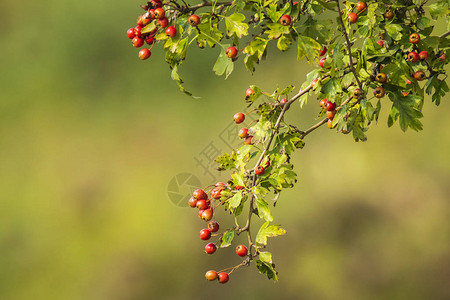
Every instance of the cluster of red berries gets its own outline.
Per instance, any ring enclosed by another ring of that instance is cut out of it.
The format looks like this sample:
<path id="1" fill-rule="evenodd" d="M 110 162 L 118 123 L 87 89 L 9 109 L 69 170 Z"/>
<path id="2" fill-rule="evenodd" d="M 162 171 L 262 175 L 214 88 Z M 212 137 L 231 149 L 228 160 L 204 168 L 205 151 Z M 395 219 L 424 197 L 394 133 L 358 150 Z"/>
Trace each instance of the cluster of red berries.
<path id="1" fill-rule="evenodd" d="M 332 122 L 333 122 L 334 117 L 336 114 L 336 103 L 329 101 L 328 100 L 324 98 L 325 99 L 320 100 L 319 105 L 321 108 L 326 110 L 326 114 L 328 119 L 327 124 L 327 125 L 329 128 L 333 128 Z"/>
<path id="2" fill-rule="evenodd" d="M 208 240 L 211 238 L 212 234 L 218 232 L 220 227 L 217 221 L 212 220 L 214 213 L 214 208 L 212 205 L 212 200 L 217 200 L 221 198 L 221 193 L 228 185 L 222 182 L 218 182 L 210 192 L 211 200 L 208 198 L 208 194 L 202 189 L 198 189 L 194 191 L 192 196 L 188 202 L 190 207 L 199 209 L 198 216 L 206 221 L 209 221 L 207 228 L 200 230 L 200 240 Z M 206 280 L 212 281 L 218 279 L 220 283 L 226 283 L 229 279 L 229 274 L 226 272 L 218 272 L 211 270 L 205 273 Z M 214 243 L 211 242 L 205 245 L 205 252 L 208 254 L 212 254 L 216 252 L 218 246 Z M 239 245 L 236 249 L 236 254 L 242 257 L 246 256 L 249 253 L 245 245 Z"/>
<path id="3" fill-rule="evenodd" d="M 249 134 L 249 132 L 248 128 L 244 127 L 239 130 L 238 135 L 240 138 L 244 139 L 244 143 L 245 145 L 249 145 L 253 144 L 253 136 Z M 233 117 L 234 120 L 236 124 L 241 124 L 245 119 L 245 114 L 241 112 L 237 112 Z M 246 90 L 246 97 L 249 97 L 254 94 L 254 89 L 250 88 Z"/>
<path id="4" fill-rule="evenodd" d="M 146 12 L 138 17 L 137 22 L 137 26 L 133 28 L 129 28 L 127 31 L 128 38 L 132 39 L 132 45 L 137 48 L 142 47 L 146 43 L 152 47 L 148 48 L 144 48 L 139 51 L 139 58 L 146 61 L 151 55 L 151 49 L 155 42 L 155 37 L 158 32 L 165 30 L 165 34 L 171 38 L 176 37 L 177 31 L 174 26 L 169 26 L 169 19 L 166 13 L 167 11 L 163 8 L 163 4 L 161 0 L 152 0 L 147 3 L 147 5 L 141 6 Z M 194 14 L 189 17 L 188 22 L 191 26 L 197 26 L 200 22 L 200 17 Z M 142 32 L 143 29 L 153 21 L 155 21 L 155 28 L 148 32 Z"/>
<path id="5" fill-rule="evenodd" d="M 353 12 L 349 13 L 347 17 L 349 22 L 353 24 L 354 22 L 355 24 L 358 20 L 359 14 L 363 12 L 367 9 L 367 4 L 364 2 L 358 2 L 355 6 L 357 10 L 357 13 Z"/>

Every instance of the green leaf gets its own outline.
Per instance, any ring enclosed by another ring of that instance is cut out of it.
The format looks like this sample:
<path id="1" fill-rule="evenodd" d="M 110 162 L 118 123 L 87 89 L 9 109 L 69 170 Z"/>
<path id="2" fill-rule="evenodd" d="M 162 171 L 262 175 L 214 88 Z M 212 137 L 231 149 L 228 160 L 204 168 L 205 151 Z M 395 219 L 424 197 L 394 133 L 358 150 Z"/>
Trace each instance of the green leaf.
<path id="1" fill-rule="evenodd" d="M 291 33 L 288 26 L 283 26 L 282 24 L 278 23 L 269 23 L 266 25 L 269 30 L 266 30 L 265 33 L 268 34 L 268 38 L 271 39 L 277 39 L 284 35 Z"/>
<path id="2" fill-rule="evenodd" d="M 243 191 L 239 191 L 231 198 L 227 200 L 228 203 L 230 207 L 234 208 L 238 207 L 241 203 L 243 197 L 242 192 Z"/>
<path id="3" fill-rule="evenodd" d="M 243 179 L 243 175 L 240 173 L 236 173 L 236 172 L 232 174 L 231 173 L 232 180 L 235 185 L 244 186 L 245 188 L 245 184 Z"/>
<path id="4" fill-rule="evenodd" d="M 272 254 L 269 252 L 259 252 L 259 258 L 262 262 L 266 262 L 267 263 L 272 264 Z"/>
<path id="5" fill-rule="evenodd" d="M 396 24 L 389 24 L 385 26 L 385 28 L 387 32 L 393 39 L 398 41 L 401 40 L 402 36 L 403 29 L 400 25 Z"/>
<path id="6" fill-rule="evenodd" d="M 270 237 L 275 237 L 280 235 L 284 235 L 287 231 L 279 226 L 281 225 L 270 225 L 269 227 L 269 222 L 265 222 L 261 227 L 258 232 L 256 238 L 256 243 L 264 245 L 267 245 L 267 238 Z"/>
<path id="7" fill-rule="evenodd" d="M 318 42 L 311 38 L 307 36 L 300 36 L 302 35 L 298 36 L 298 52 L 297 59 L 300 60 L 306 57 L 310 64 L 314 63 L 317 59 L 317 57 L 316 53 L 321 50 L 321 46 Z"/>
<path id="8" fill-rule="evenodd" d="M 265 221 L 272 222 L 273 220 L 268 204 L 263 198 L 258 197 L 257 199 L 256 197 L 256 203 L 258 211 L 259 216 L 265 220 Z"/>
<path id="9" fill-rule="evenodd" d="M 243 14 L 239 13 L 235 13 L 227 17 L 224 17 L 228 36 L 233 36 L 231 35 L 236 34 L 237 37 L 242 38 L 242 36 L 247 35 L 248 33 L 248 26 L 245 22 L 241 22 L 245 20 L 245 16 Z"/>
<path id="10" fill-rule="evenodd" d="M 222 242 L 220 247 L 223 248 L 230 246 L 233 240 L 235 235 L 235 231 L 233 230 L 231 230 L 227 232 L 222 236 Z"/>
<path id="11" fill-rule="evenodd" d="M 215 71 L 216 75 L 220 76 L 224 74 L 225 73 L 226 74 L 226 78 L 231 74 L 234 68 L 234 64 L 232 60 L 227 56 L 225 48 L 225 47 L 229 45 L 224 45 L 224 48 L 221 48 L 221 51 L 217 60 L 213 68 L 214 72 Z"/>
<path id="12" fill-rule="evenodd" d="M 265 274 L 268 278 L 269 279 L 273 279 L 274 281 L 278 281 L 277 273 L 274 268 L 274 265 L 260 260 L 256 260 L 256 265 L 258 269 L 261 274 Z"/>
<path id="13" fill-rule="evenodd" d="M 220 156 L 215 160 L 219 165 L 218 169 L 221 170 L 230 170 L 234 168 L 235 168 L 235 164 L 237 157 L 237 155 L 235 151 L 233 151 L 231 155 L 227 153 L 224 154 Z"/>
<path id="14" fill-rule="evenodd" d="M 424 115 L 414 106 L 418 103 L 416 102 L 421 100 L 421 97 L 415 95 L 401 96 L 400 97 L 396 94 L 390 94 L 390 98 L 394 101 L 393 106 L 397 111 L 399 119 L 399 123 L 402 130 L 406 131 L 408 127 L 416 131 L 419 131 L 423 129 L 423 124 L 418 120 Z"/>

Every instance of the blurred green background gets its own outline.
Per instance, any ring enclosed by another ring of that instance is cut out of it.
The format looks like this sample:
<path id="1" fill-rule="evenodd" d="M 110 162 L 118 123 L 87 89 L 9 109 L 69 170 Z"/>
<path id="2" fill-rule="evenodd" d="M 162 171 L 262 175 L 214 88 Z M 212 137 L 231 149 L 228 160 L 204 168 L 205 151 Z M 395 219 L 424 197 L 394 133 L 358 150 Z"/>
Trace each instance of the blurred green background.
<path id="1" fill-rule="evenodd" d="M 210 180 L 196 164 L 195 159 L 212 140 L 223 150 L 227 150 L 218 138 L 235 112 L 243 108 L 243 95 L 249 84 L 258 84 L 268 90 L 302 82 L 309 66 L 295 61 L 295 53 L 270 52 L 268 61 L 259 66 L 255 75 L 251 77 L 238 62 L 236 72 L 226 81 L 213 75 L 211 70 L 219 50 L 192 50 L 181 72 L 187 87 L 203 98 L 195 100 L 181 94 L 171 79 L 160 47 L 155 47 L 150 61 L 140 62 L 125 33 L 140 12 L 139 1 L 45 1 L 25 2 L 2 0 L 0 4 L 0 240 L 0 299 L 101 299 L 116 300 L 165 299 L 364 299 L 450 299 L 450 180 L 448 96 L 437 109 L 428 98 L 424 108 L 424 131 L 402 133 L 397 125 L 389 130 L 386 125 L 387 109 L 382 111 L 380 124 L 371 128 L 368 143 L 355 143 L 351 137 L 322 128 L 307 138 L 307 146 L 296 154 L 294 161 L 300 180 L 296 187 L 282 195 L 274 212 L 275 220 L 288 230 L 287 235 L 271 241 L 269 248 L 274 254 L 280 281 L 272 284 L 253 267 L 236 271 L 227 285 L 205 282 L 204 271 L 237 265 L 240 261 L 231 247 L 210 256 L 203 253 L 204 242 L 198 238 L 198 232 L 204 225 L 193 210 L 175 205 L 168 198 L 168 182 L 180 172 L 191 172 L 206 185 Z M 302 129 L 314 123 L 318 105 L 312 101 L 305 110 L 293 107 L 290 120 Z M 228 222 L 228 214 L 220 212 L 217 219 Z"/>

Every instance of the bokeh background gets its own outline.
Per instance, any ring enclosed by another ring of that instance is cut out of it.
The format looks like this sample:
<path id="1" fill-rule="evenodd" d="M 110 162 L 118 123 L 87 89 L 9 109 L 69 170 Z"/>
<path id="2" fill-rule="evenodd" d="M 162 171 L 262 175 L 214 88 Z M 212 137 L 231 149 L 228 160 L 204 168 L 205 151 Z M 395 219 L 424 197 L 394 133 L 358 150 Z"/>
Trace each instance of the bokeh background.
<path id="1" fill-rule="evenodd" d="M 160 47 L 155 47 L 150 61 L 141 62 L 125 34 L 140 11 L 140 1 L 25 1 L 1 0 L 0 7 L 0 299 L 63 299 L 130 300 L 153 299 L 378 299 L 450 299 L 450 164 L 449 97 L 437 108 L 427 99 L 424 109 L 424 132 L 402 132 L 398 126 L 386 128 L 387 108 L 382 111 L 379 124 L 371 128 L 367 143 L 355 143 L 351 137 L 323 128 L 308 136 L 306 148 L 296 154 L 294 161 L 300 180 L 295 188 L 283 194 L 274 210 L 275 221 L 287 229 L 287 235 L 272 240 L 269 248 L 274 254 L 280 281 L 272 284 L 253 267 L 236 271 L 227 285 L 205 282 L 203 273 L 210 269 L 220 269 L 240 263 L 232 247 L 210 256 L 203 253 L 204 242 L 197 237 L 204 224 L 191 209 L 175 205 L 168 197 L 168 182 L 181 171 L 190 173 L 206 185 L 211 180 L 194 159 L 212 142 L 223 151 L 228 150 L 219 138 L 236 111 L 242 109 L 245 90 L 251 82 L 270 89 L 301 83 L 309 66 L 295 61 L 295 54 L 273 51 L 252 77 L 240 65 L 228 80 L 214 76 L 211 70 L 219 51 L 193 49 L 181 72 L 188 88 L 202 98 L 196 100 L 183 95 L 172 81 Z M 304 110 L 294 107 L 289 119 L 302 129 L 316 122 L 317 104 L 311 102 Z M 220 212 L 217 217 L 226 224 L 227 214 Z"/>

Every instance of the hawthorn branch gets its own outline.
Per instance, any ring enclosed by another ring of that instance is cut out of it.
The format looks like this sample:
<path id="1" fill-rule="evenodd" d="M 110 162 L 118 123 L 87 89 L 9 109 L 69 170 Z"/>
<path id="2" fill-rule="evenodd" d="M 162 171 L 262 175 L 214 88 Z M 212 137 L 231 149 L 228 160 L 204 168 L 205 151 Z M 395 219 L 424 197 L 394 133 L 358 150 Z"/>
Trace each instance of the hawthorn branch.
<path id="1" fill-rule="evenodd" d="M 350 70 L 353 73 L 356 80 L 360 89 L 362 90 L 363 89 L 362 84 L 356 72 L 356 70 L 353 63 L 353 60 L 351 52 L 351 44 L 347 30 L 345 29 L 345 25 L 342 18 L 343 16 L 340 5 L 340 1 L 336 0 L 338 12 L 339 14 L 339 19 L 341 27 L 341 31 L 344 36 L 346 40 L 346 44 L 349 58 Z"/>
<path id="2" fill-rule="evenodd" d="M 202 3 L 192 6 L 188 7 L 187 5 L 182 7 L 178 9 L 181 13 L 186 14 L 184 13 L 194 12 L 199 9 L 205 7 L 218 6 L 216 7 L 223 6 L 230 6 L 234 3 L 233 1 L 227 2 L 216 2 L 218 3 L 213 2 L 203 1 Z"/>

